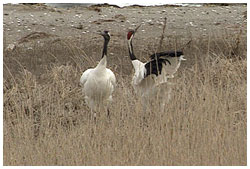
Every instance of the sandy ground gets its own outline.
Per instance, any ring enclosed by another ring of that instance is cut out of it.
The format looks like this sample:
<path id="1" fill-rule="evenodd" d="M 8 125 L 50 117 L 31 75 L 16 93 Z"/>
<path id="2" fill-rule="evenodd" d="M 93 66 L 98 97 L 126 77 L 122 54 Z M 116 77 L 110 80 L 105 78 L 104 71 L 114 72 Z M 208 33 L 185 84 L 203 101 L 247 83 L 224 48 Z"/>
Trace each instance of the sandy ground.
<path id="1" fill-rule="evenodd" d="M 162 25 L 165 17 L 167 17 L 167 26 L 166 33 L 169 35 L 175 35 L 188 38 L 191 32 L 193 36 L 209 35 L 208 34 L 215 31 L 226 30 L 232 33 L 241 29 L 246 30 L 247 21 L 246 20 L 247 5 L 223 6 L 186 7 L 169 7 L 165 6 L 153 7 L 127 7 L 123 8 L 109 7 L 87 7 L 59 8 L 47 7 L 43 5 L 14 5 L 8 4 L 3 6 L 3 18 L 4 36 L 5 44 L 13 43 L 25 36 L 35 31 L 40 32 L 44 32 L 62 37 L 66 37 L 89 36 L 88 33 L 93 33 L 99 30 L 109 30 L 111 34 L 118 35 L 125 38 L 128 28 L 134 28 L 141 23 L 143 24 L 139 33 L 140 38 L 153 38 L 160 35 L 162 31 Z"/>
<path id="2" fill-rule="evenodd" d="M 76 55 L 63 46 L 49 49 L 57 59 L 56 61 L 52 59 L 48 50 L 57 40 L 63 40 L 70 43 L 72 41 L 77 48 L 84 50 L 90 58 L 97 62 L 100 58 L 100 51 L 102 47 L 103 39 L 96 35 L 97 31 L 109 30 L 111 34 L 111 41 L 109 45 L 110 64 L 111 68 L 116 69 L 116 67 L 121 71 L 125 71 L 127 75 L 131 73 L 131 68 L 127 50 L 126 35 L 128 30 L 142 24 L 136 35 L 134 42 L 136 46 L 136 53 L 140 59 L 144 59 L 139 55 L 147 56 L 153 52 L 152 47 L 157 46 L 162 33 L 164 18 L 168 18 L 165 33 L 165 40 L 169 40 L 178 39 L 181 45 L 177 45 L 178 49 L 192 39 L 199 43 L 199 39 L 211 37 L 218 37 L 226 33 L 228 37 L 235 37 L 242 31 L 241 35 L 246 42 L 247 28 L 247 20 L 246 16 L 247 6 L 243 4 L 239 4 L 227 6 L 208 6 L 196 7 L 188 6 L 184 7 L 172 6 L 165 6 L 145 7 L 135 6 L 120 8 L 113 6 L 94 6 L 86 7 L 82 6 L 69 8 L 59 8 L 49 7 L 42 4 L 36 5 L 17 5 L 7 4 L 3 6 L 4 50 L 4 63 L 14 75 L 19 71 L 20 65 L 25 66 L 28 70 L 37 75 L 41 75 L 45 67 L 51 63 L 55 63 L 61 65 L 70 62 L 70 57 Z M 192 63 L 194 58 L 191 51 L 184 52 L 188 60 L 186 63 Z M 84 64 L 80 71 L 89 68 L 89 64 Z M 20 49 L 15 51 L 10 49 L 17 47 Z M 125 55 L 127 58 L 120 61 Z M 168 45 L 165 50 L 170 50 Z M 116 66 L 120 64 L 121 61 L 123 66 Z M 98 59 L 93 57 L 98 55 Z M 32 62 L 33 58 L 37 60 Z M 183 64 L 184 68 L 187 65 Z M 172 41 L 169 45 L 173 44 Z M 47 47 L 43 46 L 47 44 Z M 90 63 L 92 65 L 96 64 Z"/>

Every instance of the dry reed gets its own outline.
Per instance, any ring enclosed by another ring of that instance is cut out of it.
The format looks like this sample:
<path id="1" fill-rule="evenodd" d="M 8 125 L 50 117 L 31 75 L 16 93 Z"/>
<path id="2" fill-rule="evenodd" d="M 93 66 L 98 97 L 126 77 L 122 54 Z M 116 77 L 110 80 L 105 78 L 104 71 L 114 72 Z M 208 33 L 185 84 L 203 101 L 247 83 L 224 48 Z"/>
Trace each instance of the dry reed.
<path id="1" fill-rule="evenodd" d="M 160 100 L 152 102 L 151 108 L 144 111 L 143 106 L 133 92 L 130 82 L 132 77 L 132 67 L 128 57 L 126 42 L 116 46 L 111 42 L 109 52 L 114 54 L 109 56 L 109 66 L 116 74 L 118 81 L 118 85 L 114 93 L 114 103 L 110 106 L 111 118 L 106 118 L 106 111 L 100 112 L 95 125 L 90 119 L 90 111 L 85 104 L 79 83 L 81 73 L 99 60 L 102 43 L 98 43 L 96 48 L 93 43 L 86 42 L 82 39 L 78 41 L 56 40 L 41 47 L 33 45 L 33 50 L 25 50 L 23 46 L 13 51 L 4 53 L 4 122 L 3 126 L 4 144 L 4 165 L 247 165 L 247 125 L 246 120 L 247 91 L 246 70 L 247 66 L 246 55 L 246 39 L 237 37 L 237 47 L 233 45 L 235 40 L 225 35 L 221 37 L 214 35 L 207 37 L 193 39 L 189 48 L 184 51 L 188 60 L 184 61 L 175 78 L 170 80 L 174 84 L 171 99 L 162 112 L 158 107 Z M 173 39 L 169 39 L 162 44 L 174 50 L 175 46 L 171 46 Z M 141 59 L 147 53 L 136 50 Z M 237 53 L 230 53 L 237 48 Z M 139 43 L 135 42 L 135 50 Z"/>

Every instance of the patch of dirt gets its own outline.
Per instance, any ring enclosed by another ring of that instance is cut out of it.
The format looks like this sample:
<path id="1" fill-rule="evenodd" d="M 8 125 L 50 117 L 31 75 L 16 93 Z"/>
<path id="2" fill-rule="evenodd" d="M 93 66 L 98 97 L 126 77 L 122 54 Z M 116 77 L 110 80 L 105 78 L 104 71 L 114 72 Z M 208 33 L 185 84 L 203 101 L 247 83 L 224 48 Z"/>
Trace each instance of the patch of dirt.
<path id="1" fill-rule="evenodd" d="M 56 35 L 49 34 L 44 32 L 33 32 L 25 36 L 18 40 L 19 45 L 20 44 L 25 42 L 29 42 L 36 39 L 42 39 L 51 37 L 55 37 Z"/>

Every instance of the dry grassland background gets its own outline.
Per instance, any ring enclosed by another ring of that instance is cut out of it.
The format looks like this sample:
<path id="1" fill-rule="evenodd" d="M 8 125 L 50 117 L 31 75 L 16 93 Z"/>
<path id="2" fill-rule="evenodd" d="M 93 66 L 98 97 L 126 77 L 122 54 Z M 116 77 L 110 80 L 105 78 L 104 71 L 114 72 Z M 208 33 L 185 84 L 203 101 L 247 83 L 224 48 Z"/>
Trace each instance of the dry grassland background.
<path id="1" fill-rule="evenodd" d="M 131 84 L 133 68 L 128 56 L 127 45 L 125 39 L 126 32 L 121 32 L 124 36 L 112 36 L 108 51 L 108 67 L 115 72 L 117 80 L 117 86 L 114 92 L 113 102 L 110 106 L 110 120 L 106 115 L 106 110 L 99 112 L 96 124 L 90 118 L 90 110 L 85 104 L 79 83 L 80 77 L 83 71 L 96 65 L 100 59 L 103 42 L 102 37 L 92 34 L 85 34 L 79 37 L 52 37 L 46 40 L 42 46 L 37 43 L 37 38 L 29 39 L 13 50 L 4 52 L 4 61 L 3 65 L 4 73 L 4 103 L 3 125 L 4 133 L 4 165 L 247 165 L 247 85 L 246 30 L 240 28 L 233 35 L 225 30 L 212 30 L 207 36 L 195 36 L 191 34 L 189 37 L 177 38 L 167 33 L 163 43 L 163 49 L 168 50 L 182 48 L 192 38 L 192 42 L 183 50 L 188 61 L 184 61 L 174 79 L 169 80 L 173 83 L 171 99 L 162 112 L 158 105 L 163 101 L 157 99 L 152 102 L 150 107 L 145 110 L 138 97 L 134 94 Z M 134 46 L 137 57 L 144 61 L 148 60 L 147 56 L 155 51 L 158 47 L 160 36 L 153 39 L 149 37 L 143 37 L 139 29 L 134 40 Z M 4 49 L 8 47 L 6 35 L 4 41 Z M 112 42 L 112 38 L 120 39 L 119 43 Z"/>

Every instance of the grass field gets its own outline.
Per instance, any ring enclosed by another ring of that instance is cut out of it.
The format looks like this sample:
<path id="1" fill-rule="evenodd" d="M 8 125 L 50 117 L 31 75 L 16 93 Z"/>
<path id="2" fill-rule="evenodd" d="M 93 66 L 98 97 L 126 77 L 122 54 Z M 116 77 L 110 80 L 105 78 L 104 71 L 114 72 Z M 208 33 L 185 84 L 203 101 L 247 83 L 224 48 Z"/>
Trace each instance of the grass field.
<path id="1" fill-rule="evenodd" d="M 95 66 L 100 59 L 103 41 L 100 36 L 91 41 L 86 41 L 83 36 L 78 39 L 51 39 L 42 46 L 37 45 L 36 40 L 29 42 L 32 48 L 28 49 L 24 45 L 17 48 L 13 51 L 4 51 L 4 104 L 3 128 L 4 132 L 4 165 L 247 165 L 247 79 L 246 38 L 239 33 L 232 36 L 222 32 L 199 38 L 193 38 L 189 46 L 184 49 L 186 59 L 177 73 L 175 78 L 169 81 L 174 84 L 172 88 L 171 100 L 165 106 L 163 112 L 158 106 L 162 100 L 154 100 L 149 108 L 145 110 L 133 91 L 131 84 L 133 69 L 128 56 L 126 42 L 122 40 L 119 44 L 111 42 L 108 50 L 109 56 L 109 68 L 114 71 L 118 83 L 113 96 L 114 101 L 110 106 L 111 117 L 107 119 L 106 110 L 99 112 L 96 125 L 91 119 L 90 110 L 85 104 L 79 83 L 80 77 L 83 71 L 90 67 Z M 148 48 L 150 43 L 140 41 L 140 36 L 134 40 L 134 47 L 138 58 L 145 61 L 158 45 L 155 39 L 155 46 Z M 186 40 L 170 37 L 162 43 L 166 50 L 178 48 L 184 45 Z"/>

